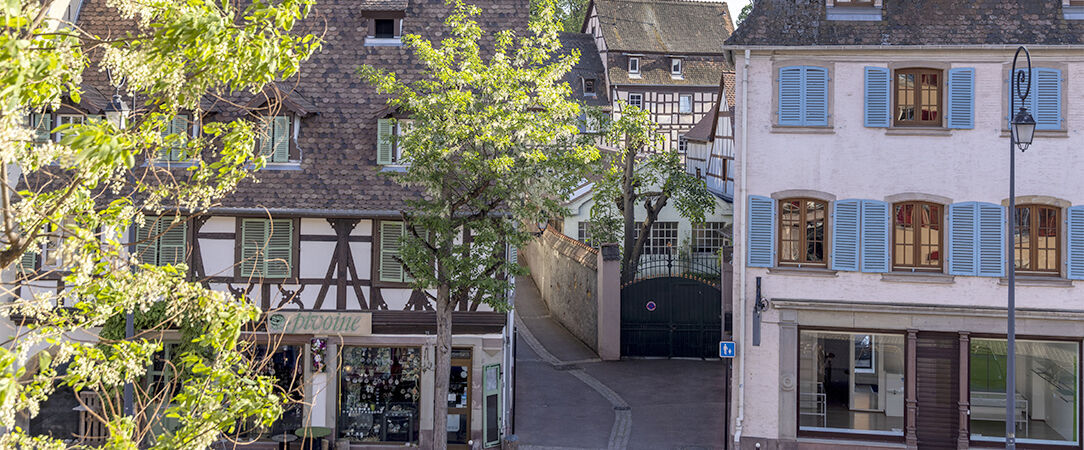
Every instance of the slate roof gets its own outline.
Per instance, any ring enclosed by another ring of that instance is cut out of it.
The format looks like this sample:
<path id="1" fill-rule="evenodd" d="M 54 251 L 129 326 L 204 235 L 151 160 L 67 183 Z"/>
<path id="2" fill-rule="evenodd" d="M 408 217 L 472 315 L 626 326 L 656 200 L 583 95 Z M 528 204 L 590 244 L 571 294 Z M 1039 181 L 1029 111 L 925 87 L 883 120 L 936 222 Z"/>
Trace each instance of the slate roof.
<path id="1" fill-rule="evenodd" d="M 581 58 L 563 80 L 571 86 L 573 93 L 573 98 L 581 101 L 585 104 L 598 107 L 609 107 L 608 89 L 605 85 L 605 70 L 594 39 L 590 34 L 582 33 L 560 32 L 559 39 L 563 48 L 562 53 L 566 53 L 574 49 L 579 50 Z M 584 96 L 583 78 L 595 80 L 595 96 Z"/>
<path id="2" fill-rule="evenodd" d="M 701 53 L 723 53 L 721 48 L 726 38 L 735 30 L 726 3 L 690 0 L 592 0 L 599 20 L 599 26 L 609 51 L 653 52 L 678 54 Z"/>
<path id="3" fill-rule="evenodd" d="M 361 0 L 358 4 L 358 9 L 365 11 L 399 11 L 406 10 L 408 6 L 408 0 Z"/>
<path id="4" fill-rule="evenodd" d="M 419 77 L 420 66 L 404 47 L 364 47 L 366 23 L 356 0 L 320 0 L 307 19 L 298 22 L 295 32 L 322 35 L 324 42 L 320 50 L 303 64 L 299 77 L 277 83 L 279 87 L 300 95 L 292 106 L 311 114 L 302 118 L 298 142 L 303 157 L 299 167 L 292 170 L 262 170 L 240 184 L 235 192 L 223 199 L 221 208 L 266 208 L 276 210 L 387 212 L 400 209 L 406 199 L 416 196 L 379 172 L 382 167 L 376 164 L 376 116 L 386 105 L 386 98 L 381 96 L 355 73 L 359 65 L 368 64 L 397 72 L 400 79 L 408 81 Z M 442 22 L 451 8 L 441 0 L 410 0 L 403 23 L 403 34 L 415 33 L 436 42 L 449 35 Z M 528 0 L 472 0 L 484 13 L 475 19 L 487 30 L 514 28 L 520 36 L 525 33 L 529 12 Z M 120 35 L 133 27 L 121 19 L 116 10 L 106 6 L 107 0 L 85 0 L 77 24 L 89 32 L 100 35 Z M 85 71 L 84 78 L 106 87 L 103 74 L 92 68 Z"/>
<path id="5" fill-rule="evenodd" d="M 884 0 L 882 21 L 827 21 L 824 0 L 758 0 L 751 13 L 725 44 L 729 46 L 769 46 L 856 45 L 871 46 L 894 45 L 994 45 L 1002 44 L 1045 45 L 1084 44 L 1084 21 L 1062 19 L 1062 0 Z"/>
<path id="6" fill-rule="evenodd" d="M 684 86 L 717 86 L 721 72 L 733 70 L 721 54 L 711 60 L 685 58 L 683 62 L 683 76 L 675 79 L 671 74 L 670 62 L 668 57 L 641 57 L 640 77 L 630 77 L 627 62 L 623 59 L 611 63 L 608 70 L 610 82 L 615 85 L 649 85 L 654 86 L 661 85 Z"/>

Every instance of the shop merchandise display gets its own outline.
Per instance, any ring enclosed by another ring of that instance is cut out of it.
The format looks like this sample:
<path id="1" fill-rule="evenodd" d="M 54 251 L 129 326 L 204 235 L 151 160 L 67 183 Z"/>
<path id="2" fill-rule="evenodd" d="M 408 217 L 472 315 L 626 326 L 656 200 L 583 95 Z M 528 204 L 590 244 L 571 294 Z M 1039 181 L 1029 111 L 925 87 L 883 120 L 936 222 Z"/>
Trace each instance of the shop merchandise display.
<path id="1" fill-rule="evenodd" d="M 416 348 L 391 348 L 343 347 L 340 392 L 340 437 L 363 442 L 416 442 L 419 425 L 418 408 L 419 397 L 420 351 Z"/>

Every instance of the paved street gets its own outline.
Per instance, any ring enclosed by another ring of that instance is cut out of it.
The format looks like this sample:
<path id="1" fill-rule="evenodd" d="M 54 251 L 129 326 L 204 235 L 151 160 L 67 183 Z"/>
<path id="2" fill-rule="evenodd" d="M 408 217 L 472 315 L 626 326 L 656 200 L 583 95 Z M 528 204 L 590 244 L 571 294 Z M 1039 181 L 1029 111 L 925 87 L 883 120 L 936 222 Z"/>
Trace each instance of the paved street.
<path id="1" fill-rule="evenodd" d="M 600 362 L 592 351 L 551 318 L 530 277 L 522 277 L 517 280 L 517 322 L 519 329 L 516 390 L 516 433 L 524 450 L 575 449 L 722 449 L 724 445 L 723 367 L 719 361 L 680 360 L 626 360 L 618 362 Z"/>

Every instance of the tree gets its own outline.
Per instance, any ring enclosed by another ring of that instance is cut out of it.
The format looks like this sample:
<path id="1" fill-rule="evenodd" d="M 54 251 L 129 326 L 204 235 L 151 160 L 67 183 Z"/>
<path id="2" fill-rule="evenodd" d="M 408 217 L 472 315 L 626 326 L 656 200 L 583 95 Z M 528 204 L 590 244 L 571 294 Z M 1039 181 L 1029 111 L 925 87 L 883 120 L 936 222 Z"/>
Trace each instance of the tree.
<path id="1" fill-rule="evenodd" d="M 580 107 L 569 99 L 571 89 L 561 80 L 578 58 L 578 54 L 555 55 L 560 48 L 553 1 L 543 2 L 525 37 L 506 29 L 494 35 L 492 52 L 479 44 L 486 32 L 471 18 L 480 13 L 478 8 L 455 0 L 453 11 L 444 24 L 450 33 L 438 46 L 418 36 L 406 36 L 403 41 L 424 68 L 418 81 L 404 82 L 395 75 L 368 66 L 361 69 L 362 76 L 390 97 L 389 103 L 411 118 L 411 129 L 404 137 L 403 157 L 409 169 L 391 175 L 399 184 L 419 191 L 418 197 L 408 202 L 401 214 L 409 232 L 402 242 L 401 259 L 419 289 L 426 290 L 435 310 L 437 322 L 434 409 L 435 449 L 447 448 L 440 431 L 446 429 L 448 392 L 450 364 L 452 312 L 458 306 L 481 300 L 498 311 L 507 310 L 506 293 L 511 285 L 502 275 L 524 275 L 525 269 L 506 258 L 506 249 L 521 246 L 533 236 L 519 227 L 522 222 L 534 223 L 547 212 L 559 212 L 563 201 L 583 176 L 598 153 L 594 147 L 570 145 Z M 473 239 L 460 239 L 467 229 Z"/>
<path id="2" fill-rule="evenodd" d="M 736 25 L 740 25 L 748 16 L 751 12 L 753 8 L 753 3 L 750 2 L 745 5 L 739 13 L 736 23 Z"/>
<path id="3" fill-rule="evenodd" d="M 200 112 L 201 100 L 262 92 L 271 81 L 290 78 L 320 43 L 313 35 L 293 35 L 294 24 L 309 13 L 313 0 L 284 0 L 274 3 L 254 2 L 242 8 L 231 2 L 149 2 L 110 0 L 117 18 L 131 25 L 127 35 L 101 37 L 49 13 L 53 1 L 17 0 L 6 3 L 1 13 L 6 26 L 0 33 L 0 161 L 0 268 L 5 269 L 4 294 L 14 300 L 0 305 L 1 315 L 23 317 L 0 349 L 0 424 L 7 432 L 0 436 L 0 447 L 65 447 L 60 437 L 32 436 L 17 424 L 37 414 L 41 403 L 61 387 L 97 394 L 104 407 L 88 412 L 109 429 L 108 448 L 203 448 L 244 422 L 271 423 L 281 411 L 284 397 L 274 389 L 273 378 L 257 374 L 240 338 L 240 330 L 259 318 L 261 312 L 249 302 L 186 279 L 187 266 L 141 264 L 121 237 L 132 226 L 152 222 L 143 213 L 163 214 L 164 228 L 180 226 L 181 212 L 197 216 L 229 191 L 263 160 L 254 156 L 254 130 L 246 120 L 205 124 L 199 138 L 167 132 L 179 109 Z M 36 119 L 64 104 L 79 104 L 84 94 L 83 79 L 104 81 L 100 68 L 109 74 L 108 85 L 135 107 L 127 124 L 87 116 L 83 124 L 53 124 Z M 128 416 L 118 404 L 121 387 L 144 377 L 153 354 L 161 350 L 165 328 L 181 331 L 190 347 L 175 359 L 173 388 L 162 392 L 137 391 L 137 406 L 146 407 Z M 66 289 L 60 292 L 16 288 L 49 274 L 17 265 L 24 256 L 42 257 L 46 248 Z M 127 311 L 148 320 L 137 337 L 128 340 L 109 335 L 80 341 L 68 336 L 94 336 L 99 327 L 122 320 Z M 193 161 L 186 170 L 146 164 L 164 146 L 177 148 Z M 151 433 L 162 417 L 174 417 L 180 424 L 170 432 Z M 51 143 L 50 132 L 63 133 L 63 140 Z"/>
<path id="4" fill-rule="evenodd" d="M 601 175 L 594 183 L 594 202 L 591 209 L 591 231 L 593 238 L 601 242 L 622 242 L 621 283 L 633 282 L 643 249 L 661 211 L 672 199 L 681 216 L 695 223 L 704 221 L 706 215 L 714 212 L 714 198 L 703 181 L 687 173 L 678 151 L 663 146 L 655 123 L 651 121 L 648 113 L 640 108 L 623 104 L 621 108 L 622 114 L 614 120 L 603 125 L 606 142 L 617 143 L 615 151 L 606 153 L 599 171 Z M 644 208 L 646 216 L 637 225 L 635 212 L 639 204 Z"/>
<path id="5" fill-rule="evenodd" d="M 557 0 L 555 14 L 556 20 L 561 24 L 561 31 L 577 33 L 581 32 L 589 1 L 587 0 Z M 536 0 L 531 0 L 532 15 L 532 19 L 537 18 L 539 11 L 543 8 L 544 1 Z"/>

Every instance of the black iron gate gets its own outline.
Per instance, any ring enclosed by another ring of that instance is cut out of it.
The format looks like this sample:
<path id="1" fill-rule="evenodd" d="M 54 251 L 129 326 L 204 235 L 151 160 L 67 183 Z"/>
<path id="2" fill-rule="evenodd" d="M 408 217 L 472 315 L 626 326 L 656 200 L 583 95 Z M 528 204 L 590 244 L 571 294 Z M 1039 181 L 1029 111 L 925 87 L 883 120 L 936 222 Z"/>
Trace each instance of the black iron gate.
<path id="1" fill-rule="evenodd" d="M 719 284 L 720 275 L 718 267 L 712 268 L 710 264 L 697 264 L 693 261 L 661 255 L 644 255 L 649 256 L 663 256 L 654 263 L 642 259 L 636 280 L 624 286 L 621 291 L 621 352 L 623 356 L 652 357 L 692 357 L 717 358 L 722 326 L 722 299 Z"/>

